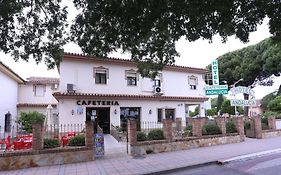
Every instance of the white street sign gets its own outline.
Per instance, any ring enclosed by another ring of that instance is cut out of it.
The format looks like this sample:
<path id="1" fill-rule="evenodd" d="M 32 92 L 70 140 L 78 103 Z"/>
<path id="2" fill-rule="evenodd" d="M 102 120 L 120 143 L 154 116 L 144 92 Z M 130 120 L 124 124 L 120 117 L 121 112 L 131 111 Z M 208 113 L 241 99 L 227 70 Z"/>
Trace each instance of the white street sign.
<path id="1" fill-rule="evenodd" d="M 219 61 L 216 60 L 212 61 L 212 77 L 213 85 L 219 85 L 219 75 L 218 62 Z"/>
<path id="2" fill-rule="evenodd" d="M 229 102 L 231 102 L 231 106 L 257 106 L 257 104 L 256 100 L 244 100 L 234 99 Z"/>
<path id="3" fill-rule="evenodd" d="M 213 85 L 211 86 L 205 86 L 205 90 L 213 90 L 226 89 L 228 90 L 228 85 Z"/>

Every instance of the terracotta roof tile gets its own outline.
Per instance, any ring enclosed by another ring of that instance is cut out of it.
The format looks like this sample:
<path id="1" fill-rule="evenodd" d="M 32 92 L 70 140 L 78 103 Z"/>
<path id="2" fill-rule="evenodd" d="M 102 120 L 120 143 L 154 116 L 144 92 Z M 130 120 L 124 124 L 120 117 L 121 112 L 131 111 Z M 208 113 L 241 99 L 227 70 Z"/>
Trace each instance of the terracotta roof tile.
<path id="1" fill-rule="evenodd" d="M 74 59 L 83 59 L 90 60 L 103 61 L 107 61 L 111 62 L 127 64 L 133 65 L 137 64 L 132 60 L 128 59 L 117 58 L 109 57 L 102 57 L 88 56 L 84 54 L 70 53 L 64 53 L 64 58 L 66 57 Z M 207 73 L 207 69 L 199 68 L 189 67 L 174 65 L 168 65 L 164 67 L 164 70 L 182 71 L 190 72 L 194 72 L 198 73 L 203 74 Z"/>
<path id="2" fill-rule="evenodd" d="M 105 94 L 85 93 L 66 93 L 56 92 L 52 94 L 56 99 L 60 99 L 69 98 L 67 99 L 75 98 L 94 99 L 106 99 L 110 98 L 110 99 L 129 100 L 149 100 L 176 101 L 186 101 L 203 102 L 208 100 L 208 98 L 206 97 L 197 97 L 177 96 L 167 96 L 141 95 L 137 95 L 117 94 Z"/>
<path id="3" fill-rule="evenodd" d="M 27 77 L 27 82 L 32 83 L 42 83 L 46 84 L 51 83 L 59 83 L 59 78 L 55 78 L 43 77 L 29 77 L 28 79 Z"/>
<path id="4" fill-rule="evenodd" d="M 18 106 L 16 107 L 46 107 L 50 104 L 46 104 L 40 103 L 41 104 L 37 103 L 39 104 L 33 103 L 20 103 L 16 105 Z M 58 104 L 51 104 L 53 107 L 57 105 Z"/>

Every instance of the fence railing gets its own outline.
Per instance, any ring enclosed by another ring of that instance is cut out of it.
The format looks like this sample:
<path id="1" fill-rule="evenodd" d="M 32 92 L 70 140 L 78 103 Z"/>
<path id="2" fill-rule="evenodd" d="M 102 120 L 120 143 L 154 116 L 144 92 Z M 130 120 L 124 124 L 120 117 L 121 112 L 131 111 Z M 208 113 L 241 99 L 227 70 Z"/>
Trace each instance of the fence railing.
<path id="1" fill-rule="evenodd" d="M 74 134 L 84 133 L 85 131 L 85 124 L 62 124 L 60 125 L 45 125 L 44 128 L 44 138 L 62 138 L 60 137 L 65 136 L 69 133 L 76 133 Z"/>
<path id="2" fill-rule="evenodd" d="M 141 131 L 146 132 L 148 132 L 154 129 L 163 129 L 163 124 L 159 122 L 155 121 L 143 121 L 145 122 L 141 122 L 140 125 Z"/>

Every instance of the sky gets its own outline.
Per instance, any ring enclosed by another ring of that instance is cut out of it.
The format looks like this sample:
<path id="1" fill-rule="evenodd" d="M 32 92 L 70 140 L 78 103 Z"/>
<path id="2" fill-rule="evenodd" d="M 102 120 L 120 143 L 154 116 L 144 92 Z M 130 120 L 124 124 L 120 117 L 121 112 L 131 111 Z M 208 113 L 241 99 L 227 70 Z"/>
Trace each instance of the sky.
<path id="1" fill-rule="evenodd" d="M 214 36 L 212 43 L 207 40 L 200 39 L 194 42 L 190 42 L 182 38 L 176 43 L 176 50 L 180 53 L 180 57 L 176 58 L 176 65 L 191 67 L 204 68 L 211 63 L 211 61 L 224 54 L 247 46 L 255 44 L 261 41 L 266 38 L 270 37 L 269 29 L 267 24 L 269 20 L 265 20 L 262 25 L 258 26 L 257 31 L 250 34 L 249 41 L 248 43 L 243 43 L 238 39 L 233 36 L 228 38 L 227 43 L 222 43 L 220 36 Z M 49 77 L 59 77 L 57 69 L 48 70 L 44 63 L 37 64 L 31 59 L 27 62 L 21 60 L 16 63 L 10 56 L 0 52 L 0 60 L 23 78 L 25 79 L 32 76 Z M 269 87 L 257 87 L 253 90 L 255 90 L 257 99 L 261 98 L 265 95 L 279 88 L 278 87 L 281 82 L 281 78 L 275 78 L 274 80 L 276 81 L 273 86 Z M 78 53 L 82 53 L 81 49 L 77 45 L 73 43 L 69 43 L 64 46 L 65 52 Z M 129 54 L 113 53 L 108 56 L 113 57 L 129 59 L 130 55 Z"/>

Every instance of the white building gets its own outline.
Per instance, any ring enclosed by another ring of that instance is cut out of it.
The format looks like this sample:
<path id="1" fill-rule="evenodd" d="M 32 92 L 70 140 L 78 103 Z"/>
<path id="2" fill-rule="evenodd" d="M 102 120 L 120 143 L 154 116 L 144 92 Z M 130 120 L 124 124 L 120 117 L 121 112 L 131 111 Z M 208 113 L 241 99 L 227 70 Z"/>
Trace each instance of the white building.
<path id="1" fill-rule="evenodd" d="M 59 120 L 60 124 L 79 123 L 83 123 L 87 120 L 95 119 L 103 129 L 105 133 L 109 132 L 111 125 L 120 126 L 125 119 L 129 117 L 133 117 L 139 119 L 140 123 L 148 121 L 152 121 L 161 123 L 161 119 L 166 118 L 181 118 L 185 121 L 189 105 L 199 105 L 201 110 L 200 115 L 205 117 L 204 103 L 208 98 L 205 97 L 204 86 L 205 86 L 204 77 L 206 70 L 204 69 L 176 66 L 166 66 L 154 81 L 148 78 L 143 78 L 138 74 L 136 65 L 133 61 L 121 59 L 109 58 L 99 58 L 73 54 L 65 54 L 59 68 L 60 76 L 60 87 L 59 92 L 53 94 L 55 98 L 59 101 Z"/>
<path id="2" fill-rule="evenodd" d="M 5 127 L 5 131 L 7 129 L 5 126 L 12 125 L 13 125 L 16 119 L 17 115 L 17 110 L 18 96 L 19 92 L 18 91 L 18 85 L 24 83 L 24 80 L 18 75 L 8 67 L 1 62 L 0 63 L 0 83 L 1 81 L 0 90 L 0 124 L 1 128 L 0 129 L 2 133 L 4 127 Z M 10 113 L 9 118 L 6 114 Z"/>
<path id="3" fill-rule="evenodd" d="M 58 78 L 36 77 L 31 77 L 26 79 L 28 80 L 23 84 L 19 85 L 19 98 L 17 106 L 18 108 L 18 116 L 20 116 L 20 112 L 28 112 L 35 111 L 39 112 L 43 114 L 46 114 L 47 110 L 47 106 L 50 105 L 52 106 L 52 114 L 54 119 L 54 123 L 56 120 L 58 111 L 57 110 L 57 101 L 53 96 L 52 94 L 58 90 L 59 86 L 59 80 Z"/>

